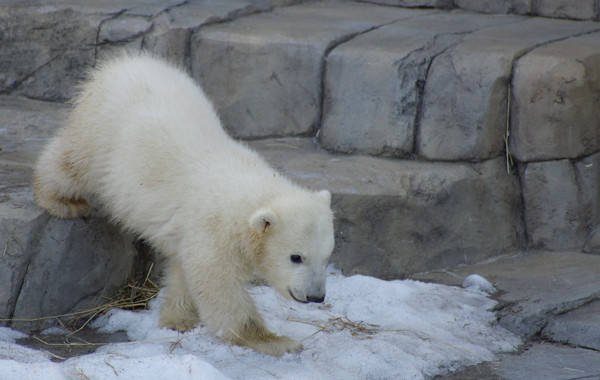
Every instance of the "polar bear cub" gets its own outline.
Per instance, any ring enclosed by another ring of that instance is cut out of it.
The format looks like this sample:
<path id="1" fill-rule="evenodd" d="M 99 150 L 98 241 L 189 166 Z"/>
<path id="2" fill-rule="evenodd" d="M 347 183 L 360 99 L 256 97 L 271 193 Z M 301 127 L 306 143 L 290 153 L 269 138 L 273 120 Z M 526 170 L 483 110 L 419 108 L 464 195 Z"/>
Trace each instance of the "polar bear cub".
<path id="1" fill-rule="evenodd" d="M 268 330 L 245 287 L 258 276 L 285 296 L 300 302 L 323 302 L 325 295 L 325 269 L 334 245 L 331 196 L 327 190 L 312 192 L 295 185 L 266 164 L 256 153 L 227 135 L 210 101 L 188 75 L 171 64 L 146 54 L 120 56 L 102 63 L 83 85 L 66 124 L 50 142 L 40 156 L 34 172 L 34 190 L 37 204 L 59 218 L 84 217 L 93 213 L 88 199 L 93 195 L 113 220 L 147 240 L 168 259 L 165 276 L 166 298 L 160 313 L 160 325 L 181 331 L 189 330 L 201 323 L 225 342 L 246 346 L 271 355 L 301 351 L 302 345 L 291 338 L 276 335 Z"/>

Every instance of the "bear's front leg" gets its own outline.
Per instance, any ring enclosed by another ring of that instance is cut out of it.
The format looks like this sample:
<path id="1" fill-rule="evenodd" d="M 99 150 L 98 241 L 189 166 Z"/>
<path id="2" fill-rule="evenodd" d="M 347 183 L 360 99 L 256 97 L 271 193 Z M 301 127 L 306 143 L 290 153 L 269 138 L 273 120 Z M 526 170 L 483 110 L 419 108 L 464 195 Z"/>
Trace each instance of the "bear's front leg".
<path id="1" fill-rule="evenodd" d="M 165 301 L 160 310 L 160 314 L 159 327 L 167 327 L 182 332 L 190 330 L 194 328 L 198 325 L 199 321 L 198 313 L 189 294 L 188 286 L 185 279 L 185 275 L 179 259 L 175 257 L 169 257 L 167 267 L 165 273 L 164 285 L 166 286 L 166 294 Z"/>
<path id="2" fill-rule="evenodd" d="M 201 323 L 225 342 L 248 347 L 260 352 L 279 357 L 285 353 L 295 353 L 301 351 L 303 347 L 301 343 L 286 336 L 278 336 L 267 329 L 262 318 L 256 309 L 254 301 L 245 289 L 247 279 L 244 273 L 239 273 L 240 267 L 236 265 L 227 265 L 220 257 L 221 261 L 206 259 L 202 266 L 184 262 L 182 267 L 189 285 L 190 295 L 199 313 Z"/>

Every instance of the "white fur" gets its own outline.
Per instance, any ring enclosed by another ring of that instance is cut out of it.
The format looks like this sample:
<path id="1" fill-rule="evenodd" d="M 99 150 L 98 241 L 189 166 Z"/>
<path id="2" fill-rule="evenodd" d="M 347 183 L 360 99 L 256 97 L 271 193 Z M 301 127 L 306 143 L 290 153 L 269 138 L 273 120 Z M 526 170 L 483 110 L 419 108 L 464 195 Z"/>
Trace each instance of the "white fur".
<path id="1" fill-rule="evenodd" d="M 325 296 L 325 267 L 333 247 L 333 226 L 329 191 L 314 193 L 298 187 L 272 169 L 255 152 L 226 135 L 212 105 L 200 88 L 184 72 L 161 60 L 143 54 L 110 59 L 92 73 L 77 99 L 67 124 L 50 143 L 40 157 L 34 175 L 34 188 L 38 204 L 57 217 L 86 216 L 92 211 L 87 198 L 94 195 L 114 220 L 148 240 L 169 259 L 166 274 L 167 299 L 161 311 L 161 325 L 180 330 L 191 329 L 200 321 L 225 341 L 247 346 L 274 355 L 301 350 L 300 343 L 268 332 L 245 287 L 257 274 L 285 296 L 304 302 Z M 291 255 L 301 255 L 302 263 L 292 263 Z"/>

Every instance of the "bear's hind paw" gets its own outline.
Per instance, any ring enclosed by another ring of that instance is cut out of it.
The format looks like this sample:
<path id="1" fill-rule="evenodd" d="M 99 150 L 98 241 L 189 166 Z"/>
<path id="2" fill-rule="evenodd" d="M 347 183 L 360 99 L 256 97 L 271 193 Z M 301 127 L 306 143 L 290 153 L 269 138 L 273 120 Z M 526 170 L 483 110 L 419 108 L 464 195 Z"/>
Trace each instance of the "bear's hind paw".
<path id="1" fill-rule="evenodd" d="M 77 218 L 79 217 L 84 218 L 92 216 L 93 210 L 91 206 L 86 199 L 80 198 L 74 198 L 70 199 L 64 198 L 55 198 L 45 199 L 38 195 L 37 198 L 38 205 L 48 211 L 53 216 L 64 219 L 71 218 Z"/>

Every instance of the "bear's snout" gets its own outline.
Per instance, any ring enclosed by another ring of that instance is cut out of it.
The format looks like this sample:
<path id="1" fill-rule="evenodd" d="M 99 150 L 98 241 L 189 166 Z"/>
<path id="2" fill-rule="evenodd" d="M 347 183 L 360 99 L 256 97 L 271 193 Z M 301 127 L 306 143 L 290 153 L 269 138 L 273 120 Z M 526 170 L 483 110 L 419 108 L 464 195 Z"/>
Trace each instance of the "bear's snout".
<path id="1" fill-rule="evenodd" d="M 324 302 L 325 296 L 325 294 L 313 295 L 308 295 L 300 297 L 297 297 L 291 289 L 287 289 L 289 294 L 295 301 L 303 303 L 320 303 Z"/>
<path id="2" fill-rule="evenodd" d="M 321 296 L 307 296 L 307 300 L 308 302 L 321 303 L 324 301 L 325 297 L 324 295 L 319 295 Z"/>

